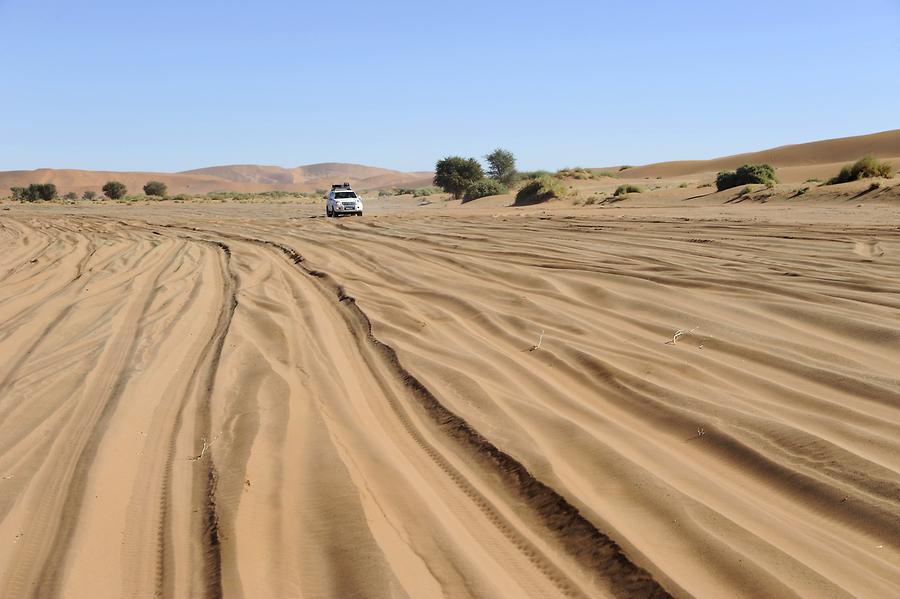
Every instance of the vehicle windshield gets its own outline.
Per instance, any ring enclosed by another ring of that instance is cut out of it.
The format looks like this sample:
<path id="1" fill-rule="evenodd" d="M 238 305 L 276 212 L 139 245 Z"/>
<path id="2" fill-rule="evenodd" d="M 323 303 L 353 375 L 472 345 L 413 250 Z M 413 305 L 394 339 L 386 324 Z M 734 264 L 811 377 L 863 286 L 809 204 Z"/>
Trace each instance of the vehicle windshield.
<path id="1" fill-rule="evenodd" d="M 335 192 L 335 199 L 354 199 L 357 197 L 355 193 L 351 191 L 349 192 L 342 192 L 338 191 L 340 192 Z"/>

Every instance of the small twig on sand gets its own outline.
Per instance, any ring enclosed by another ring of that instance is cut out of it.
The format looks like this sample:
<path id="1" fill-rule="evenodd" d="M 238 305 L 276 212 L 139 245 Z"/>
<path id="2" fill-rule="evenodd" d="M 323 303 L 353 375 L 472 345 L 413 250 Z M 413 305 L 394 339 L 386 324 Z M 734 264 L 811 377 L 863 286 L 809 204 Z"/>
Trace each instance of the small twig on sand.
<path id="1" fill-rule="evenodd" d="M 209 442 L 205 439 L 207 438 L 203 438 L 203 446 L 199 455 L 186 458 L 189 461 L 198 461 L 202 459 L 207 451 L 211 446 L 217 439 L 219 435 L 217 435 Z"/>
<path id="2" fill-rule="evenodd" d="M 706 433 L 705 434 L 705 430 L 703 427 L 699 427 L 697 430 L 697 437 L 699 438 L 703 437 Z"/>
<path id="3" fill-rule="evenodd" d="M 689 330 L 680 329 L 675 332 L 672 339 L 665 342 L 665 344 L 669 344 L 673 345 L 677 344 L 678 339 L 686 335 L 690 335 L 695 331 L 700 328 L 699 325 Z"/>
<path id="4" fill-rule="evenodd" d="M 542 329 L 537 345 L 532 346 L 528 351 L 531 352 L 538 350 L 542 347 L 541 346 L 545 331 L 543 330 Z"/>

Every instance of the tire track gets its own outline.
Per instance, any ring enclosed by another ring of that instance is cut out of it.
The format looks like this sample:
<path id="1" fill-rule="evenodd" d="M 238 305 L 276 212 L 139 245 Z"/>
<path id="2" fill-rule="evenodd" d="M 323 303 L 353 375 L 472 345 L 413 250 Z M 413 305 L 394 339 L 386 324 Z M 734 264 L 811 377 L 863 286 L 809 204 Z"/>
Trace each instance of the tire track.
<path id="1" fill-rule="evenodd" d="M 30 569 L 34 576 L 29 594 L 38 597 L 56 596 L 59 592 L 65 559 L 83 500 L 88 473 L 103 434 L 104 429 L 116 407 L 129 374 L 121 365 L 129 363 L 136 350 L 135 340 L 140 336 L 143 316 L 152 302 L 156 282 L 175 257 L 169 256 L 168 260 L 161 260 L 148 278 L 149 285 L 143 287 L 143 295 L 132 305 L 133 315 L 125 320 L 124 328 L 110 344 L 124 345 L 124 352 L 108 349 L 107 358 L 113 364 L 103 364 L 111 374 L 108 378 L 101 374 L 100 379 L 88 390 L 101 398 L 93 407 L 86 407 L 84 416 L 87 433 L 76 431 L 71 456 L 71 464 L 62 480 L 50 481 L 42 507 L 36 514 L 31 526 L 38 531 L 44 530 L 50 537 L 42 541 L 47 553 L 38 561 L 33 560 L 44 551 L 40 545 L 44 536 L 36 532 L 34 541 L 30 541 L 26 555 L 31 554 L 33 559 L 21 559 L 7 576 L 6 588 L 14 594 L 23 592 L 22 577 Z M 51 531 L 51 520 L 56 521 Z"/>
<path id="2" fill-rule="evenodd" d="M 242 240 L 265 245 L 278 250 L 296 267 L 332 293 L 340 306 L 350 330 L 360 343 L 364 342 L 375 349 L 381 360 L 413 395 L 440 431 L 462 447 L 484 467 L 498 476 L 515 495 L 526 503 L 561 545 L 585 568 L 598 574 L 615 596 L 661 598 L 672 596 L 647 571 L 633 563 L 613 540 L 601 532 L 562 496 L 538 480 L 518 461 L 495 446 L 460 417 L 449 410 L 411 373 L 402 365 L 394 349 L 374 336 L 370 319 L 351 296 L 328 274 L 306 266 L 304 258 L 290 247 L 267 240 L 244 238 Z M 537 549 L 515 532 L 514 527 L 490 505 L 489 501 L 420 434 L 401 405 L 394 400 L 391 406 L 404 428 L 414 441 L 445 475 L 484 513 L 497 529 L 567 596 L 574 594 L 575 589 L 551 563 L 541 564 Z"/>
<path id="3" fill-rule="evenodd" d="M 190 381 L 199 381 L 194 436 L 195 442 L 202 439 L 202 445 L 194 447 L 200 457 L 197 461 L 205 463 L 205 468 L 194 476 L 193 504 L 202 507 L 202 513 L 193 526 L 201 542 L 200 559 L 204 567 L 204 582 L 203 596 L 213 599 L 223 597 L 221 566 L 222 562 L 219 533 L 219 518 L 216 506 L 216 491 L 218 476 L 212 452 L 206 450 L 211 436 L 211 417 L 210 404 L 223 347 L 238 305 L 237 294 L 239 279 L 231 265 L 231 248 L 222 242 L 179 236 L 191 242 L 211 245 L 217 249 L 223 263 L 224 300 L 214 332 L 202 354 L 209 357 L 206 365 L 206 358 L 201 358 L 190 375 Z M 182 423 L 186 401 L 178 412 L 168 453 L 164 486 L 168 490 L 171 486 L 172 469 L 174 458 L 174 440 Z M 167 561 L 165 547 L 171 543 L 163 543 L 158 560 L 160 572 L 157 578 L 157 595 L 173 588 L 166 576 Z M 164 539 L 169 529 L 168 522 L 168 497 L 160 520 L 160 534 Z M 187 397 L 194 394 L 192 389 Z"/>

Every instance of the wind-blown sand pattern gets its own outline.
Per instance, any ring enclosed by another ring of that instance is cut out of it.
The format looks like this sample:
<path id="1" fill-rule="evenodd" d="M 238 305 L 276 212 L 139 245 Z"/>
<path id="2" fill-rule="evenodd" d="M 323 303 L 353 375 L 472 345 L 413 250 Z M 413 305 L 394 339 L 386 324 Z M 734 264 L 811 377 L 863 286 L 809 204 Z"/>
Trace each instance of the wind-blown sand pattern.
<path id="1" fill-rule="evenodd" d="M 167 205 L 163 207 L 13 208 L 0 220 L 0 597 L 597 597 L 890 597 L 900 592 L 900 228 L 886 224 L 693 219 L 614 212 L 549 217 L 535 211 L 500 216 L 486 212 L 383 214 L 377 218 L 326 220 L 313 207 Z"/>

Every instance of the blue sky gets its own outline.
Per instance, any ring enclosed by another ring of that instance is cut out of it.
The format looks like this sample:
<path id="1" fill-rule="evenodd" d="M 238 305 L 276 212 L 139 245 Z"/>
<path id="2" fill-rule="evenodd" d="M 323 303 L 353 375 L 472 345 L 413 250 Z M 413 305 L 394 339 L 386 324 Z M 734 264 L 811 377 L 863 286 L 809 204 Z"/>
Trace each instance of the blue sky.
<path id="1" fill-rule="evenodd" d="M 355 162 L 405 170 L 427 170 L 443 155 L 481 156 L 499 145 L 514 151 L 524 169 L 647 163 L 666 159 L 704 158 L 791 143 L 900 128 L 900 0 L 739 2 L 453 1 L 318 2 L 199 0 L 140 2 L 97 0 L 0 0 L 0 163 L 0 170 L 42 167 L 174 171 L 219 164 L 252 163 L 287 166 L 326 161 Z"/>

